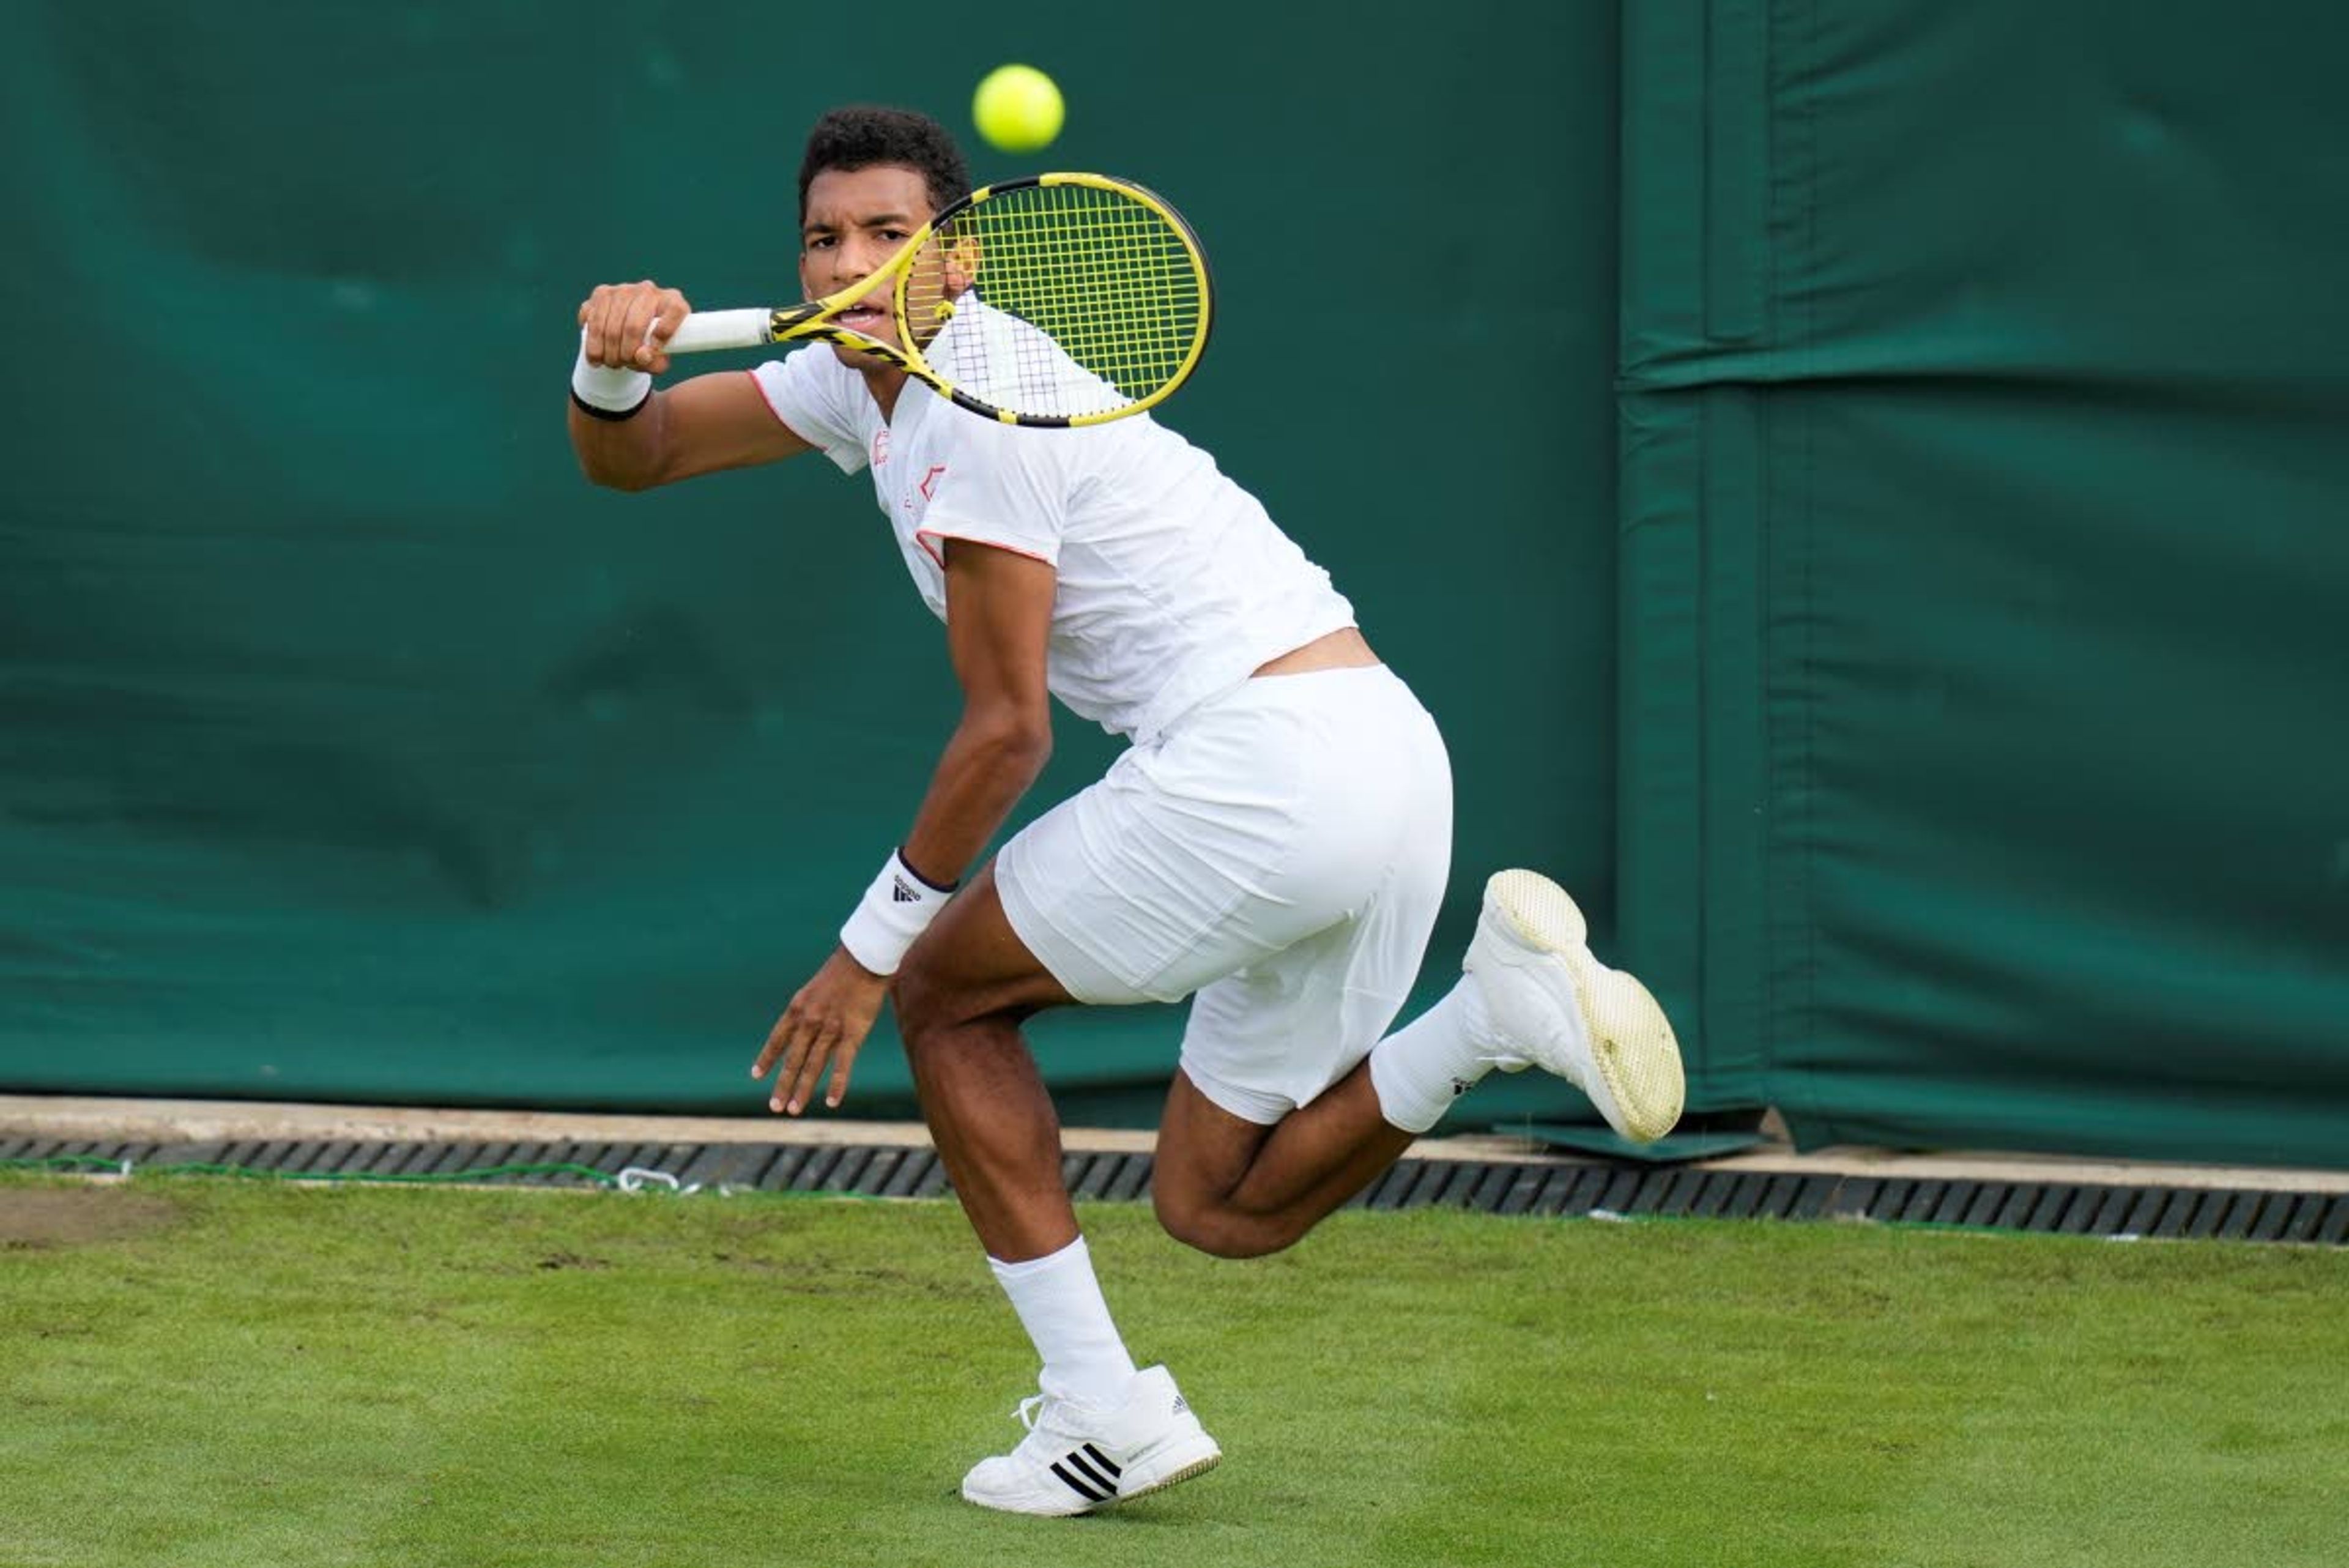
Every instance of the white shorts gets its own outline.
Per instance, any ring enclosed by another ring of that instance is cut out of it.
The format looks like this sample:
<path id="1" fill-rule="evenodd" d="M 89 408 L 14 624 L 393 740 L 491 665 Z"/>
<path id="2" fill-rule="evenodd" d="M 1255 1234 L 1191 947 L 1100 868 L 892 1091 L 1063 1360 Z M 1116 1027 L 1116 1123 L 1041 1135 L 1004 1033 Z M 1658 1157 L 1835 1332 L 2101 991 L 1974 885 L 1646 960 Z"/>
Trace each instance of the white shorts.
<path id="1" fill-rule="evenodd" d="M 1031 952 L 1077 1001 L 1102 1005 L 1176 1001 L 1196 993 L 1180 1057 L 1186 1075 L 1216 1105 L 1253 1123 L 1272 1124 L 1350 1072 L 1385 1031 L 1413 986 L 1449 874 L 1453 794 L 1447 753 L 1433 720 L 1402 680 L 1381 666 L 1254 679 L 1187 713 L 1152 743 L 1126 751 L 1102 779 L 1030 825 L 999 851 L 995 879 L 1009 922 Z"/>

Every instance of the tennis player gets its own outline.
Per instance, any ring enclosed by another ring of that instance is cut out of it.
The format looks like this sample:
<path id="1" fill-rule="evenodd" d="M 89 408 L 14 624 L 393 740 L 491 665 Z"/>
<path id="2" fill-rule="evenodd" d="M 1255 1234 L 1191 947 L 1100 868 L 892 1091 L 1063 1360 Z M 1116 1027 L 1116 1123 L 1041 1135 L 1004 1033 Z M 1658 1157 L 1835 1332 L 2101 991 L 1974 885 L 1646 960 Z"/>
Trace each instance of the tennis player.
<path id="1" fill-rule="evenodd" d="M 945 629 L 964 705 L 910 826 L 847 917 L 836 949 L 789 1003 L 751 1071 L 774 1075 L 771 1106 L 789 1115 L 842 1103 L 857 1050 L 890 1000 L 930 1128 L 961 1203 L 1042 1364 L 1022 1441 L 968 1471 L 962 1495 L 984 1507 L 1033 1514 L 1081 1514 L 1199 1474 L 1221 1455 L 1164 1366 L 1137 1370 L 1108 1311 L 1062 1181 L 1058 1118 L 1019 1027 L 1042 1008 L 1193 1000 L 1153 1168 L 1155 1212 L 1173 1237 L 1217 1256 L 1242 1258 L 1286 1248 L 1381 1172 L 1487 1071 L 1540 1066 L 1574 1083 L 1626 1137 L 1658 1137 L 1680 1114 L 1682 1074 L 1670 1025 L 1642 986 L 1593 959 L 1572 900 L 1533 871 L 1491 877 L 1460 982 L 1408 1027 L 1386 1033 L 1414 981 L 1447 880 L 1453 795 L 1445 747 L 1429 713 L 1373 651 L 1332 582 L 1209 457 L 1145 415 L 1081 431 L 1018 430 L 968 414 L 879 363 L 832 345 L 654 390 L 688 300 L 677 290 L 642 282 L 599 286 L 582 305 L 569 431 L 587 477 L 631 492 L 817 450 L 846 473 L 868 472 L 916 588 Z M 872 275 L 934 212 L 967 192 L 966 161 L 940 125 L 907 111 L 857 107 L 826 114 L 810 135 L 801 173 L 802 287 L 813 298 Z M 1132 741 L 1103 779 L 1040 816 L 963 879 L 1048 758 L 1053 700 Z M 894 342 L 885 288 L 843 324 Z"/>

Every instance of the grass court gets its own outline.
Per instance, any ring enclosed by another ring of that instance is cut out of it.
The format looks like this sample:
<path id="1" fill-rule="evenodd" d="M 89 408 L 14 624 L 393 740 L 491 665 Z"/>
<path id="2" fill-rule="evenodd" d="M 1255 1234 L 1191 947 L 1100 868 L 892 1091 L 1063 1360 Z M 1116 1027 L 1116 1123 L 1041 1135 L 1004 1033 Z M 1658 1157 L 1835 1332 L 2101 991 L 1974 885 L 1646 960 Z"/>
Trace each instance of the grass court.
<path id="1" fill-rule="evenodd" d="M 1009 1409 L 1030 1389 L 1030 1355 L 956 1210 L 945 1202 L 316 1187 L 155 1176 L 104 1184 L 0 1175 L 0 1563 L 14 1568 L 431 1568 L 766 1564 L 1553 1564 L 2209 1568 L 2349 1563 L 2348 1251 L 2272 1245 L 2114 1242 L 1831 1224 L 1552 1221 L 1438 1211 L 1340 1213 L 1290 1253 L 1250 1263 L 1215 1262 L 1166 1241 L 1143 1204 L 1082 1210 L 1107 1293 L 1138 1359 L 1167 1361 L 1227 1455 L 1216 1472 L 1108 1514 L 1057 1522 L 984 1514 L 955 1495 L 964 1467 L 1019 1437 Z"/>

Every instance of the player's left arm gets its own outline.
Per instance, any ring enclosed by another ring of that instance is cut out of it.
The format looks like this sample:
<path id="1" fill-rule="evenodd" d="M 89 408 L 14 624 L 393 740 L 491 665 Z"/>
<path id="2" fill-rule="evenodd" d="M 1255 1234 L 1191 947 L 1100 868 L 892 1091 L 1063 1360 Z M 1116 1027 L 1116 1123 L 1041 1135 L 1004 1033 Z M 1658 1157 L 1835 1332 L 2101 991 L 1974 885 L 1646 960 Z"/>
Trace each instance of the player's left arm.
<path id="1" fill-rule="evenodd" d="M 948 649 L 964 694 L 963 713 L 944 751 L 900 854 L 907 868 L 936 888 L 956 885 L 1038 776 L 1050 755 L 1051 730 L 1045 657 L 1058 574 L 1050 563 L 992 545 L 945 540 Z M 865 969 L 838 946 L 814 977 L 800 991 L 775 1026 L 752 1071 L 760 1078 L 780 1061 L 770 1107 L 797 1114 L 810 1104 L 828 1061 L 833 1068 L 824 1103 L 836 1107 L 844 1096 L 853 1062 L 885 1000 L 889 979 Z"/>
<path id="2" fill-rule="evenodd" d="M 1053 742 L 1045 659 L 1058 575 L 1051 564 L 993 545 L 950 539 L 945 541 L 947 646 L 963 697 L 963 714 L 943 754 L 902 851 L 908 865 L 936 886 L 957 883 L 1048 762 Z"/>

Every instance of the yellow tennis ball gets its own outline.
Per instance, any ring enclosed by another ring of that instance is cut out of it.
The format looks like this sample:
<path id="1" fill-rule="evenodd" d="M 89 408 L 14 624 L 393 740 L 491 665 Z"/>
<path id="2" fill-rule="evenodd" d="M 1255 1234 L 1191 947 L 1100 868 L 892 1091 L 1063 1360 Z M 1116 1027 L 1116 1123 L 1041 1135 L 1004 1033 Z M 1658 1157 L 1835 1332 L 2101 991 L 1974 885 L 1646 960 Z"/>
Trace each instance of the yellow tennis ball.
<path id="1" fill-rule="evenodd" d="M 1038 151 L 1054 140 L 1063 124 L 1064 106 L 1061 91 L 1050 77 L 1029 65 L 1010 64 L 999 67 L 982 78 L 973 99 L 973 119 L 979 131 L 991 145 L 1005 152 L 1024 153 Z"/>

